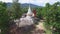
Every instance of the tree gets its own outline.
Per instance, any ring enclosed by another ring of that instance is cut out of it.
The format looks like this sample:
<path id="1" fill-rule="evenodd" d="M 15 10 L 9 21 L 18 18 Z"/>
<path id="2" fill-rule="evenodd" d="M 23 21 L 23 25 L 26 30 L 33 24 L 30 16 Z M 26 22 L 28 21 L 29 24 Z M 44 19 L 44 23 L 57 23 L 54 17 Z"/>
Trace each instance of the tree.
<path id="1" fill-rule="evenodd" d="M 54 3 L 50 8 L 48 7 L 49 8 L 47 12 L 46 19 L 46 23 L 45 23 L 47 27 L 45 28 L 50 29 L 51 25 L 53 27 L 52 31 L 55 27 L 56 31 L 54 34 L 60 34 L 59 31 L 60 33 L 60 24 L 59 26 L 60 22 L 60 20 L 59 22 L 60 18 L 59 15 L 60 17 L 60 12 L 58 8 L 59 7 L 60 7 L 60 6 L 57 6 L 59 3 L 60 2 Z M 49 26 L 48 27 L 48 25 L 49 25 Z"/>
<path id="2" fill-rule="evenodd" d="M 8 12 L 6 10 L 7 8 L 6 3 L 0 2 L 0 28 L 2 31 L 2 33 L 0 34 L 6 34 L 6 32 L 9 26 L 7 25 L 9 25 L 8 21 L 9 23 L 9 19 Z"/>
<path id="3" fill-rule="evenodd" d="M 14 0 L 12 5 L 10 9 L 11 9 L 10 14 L 11 12 L 10 16 L 12 17 L 12 19 L 20 18 L 22 13 L 20 5 L 20 3 L 18 3 L 18 0 Z"/>
<path id="4" fill-rule="evenodd" d="M 41 13 L 42 9 L 43 8 L 36 8 L 37 13 L 37 17 L 41 19 L 42 15 L 42 11 Z"/>

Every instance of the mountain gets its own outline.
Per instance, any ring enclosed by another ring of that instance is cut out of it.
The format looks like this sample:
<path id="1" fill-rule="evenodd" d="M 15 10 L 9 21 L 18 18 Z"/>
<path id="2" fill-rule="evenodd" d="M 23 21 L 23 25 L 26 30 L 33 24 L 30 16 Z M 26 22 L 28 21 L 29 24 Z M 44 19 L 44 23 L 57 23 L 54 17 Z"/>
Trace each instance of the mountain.
<path id="1" fill-rule="evenodd" d="M 30 7 L 41 7 L 33 4 L 23 3 L 25 4 L 21 4 L 21 7 L 28 7 L 30 4 Z"/>
<path id="2" fill-rule="evenodd" d="M 23 7 L 28 7 L 29 5 L 28 3 L 23 3 L 25 4 L 20 4 L 22 8 Z M 30 8 L 31 6 L 33 8 L 37 7 L 41 7 L 43 6 L 33 5 L 35 4 L 30 4 Z M 11 6 L 13 4 L 11 3 L 7 3 L 6 2 L 7 6 Z"/>

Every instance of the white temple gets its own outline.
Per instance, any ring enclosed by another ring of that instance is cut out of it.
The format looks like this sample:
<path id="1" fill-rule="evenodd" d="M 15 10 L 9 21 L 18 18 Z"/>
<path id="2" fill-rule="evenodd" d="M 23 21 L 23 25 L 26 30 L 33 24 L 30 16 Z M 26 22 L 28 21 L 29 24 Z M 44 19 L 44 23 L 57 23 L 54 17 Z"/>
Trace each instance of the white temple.
<path id="1" fill-rule="evenodd" d="M 31 17 L 33 17 L 33 13 L 30 7 L 30 4 L 27 12 L 26 15 L 26 16 L 27 17 L 23 16 L 19 19 L 21 20 L 17 19 L 13 21 L 17 23 L 15 24 L 20 27 L 28 25 L 30 25 L 34 24 L 33 18 Z M 14 3 L 15 1 L 15 3 L 19 1 L 17 0 L 13 0 Z"/>
<path id="2" fill-rule="evenodd" d="M 18 3 L 19 0 L 12 0 L 13 2 Z"/>
<path id="3" fill-rule="evenodd" d="M 33 16 L 33 13 L 29 5 L 28 11 L 26 15 L 26 17 L 24 17 L 20 18 L 19 23 L 17 19 L 16 23 L 17 21 L 18 23 L 15 24 L 18 25 L 18 26 L 21 27 L 32 25 L 34 24 L 32 16 Z"/>
<path id="4" fill-rule="evenodd" d="M 33 13 L 30 7 L 31 6 L 29 6 L 27 14 L 27 16 L 32 16 Z"/>

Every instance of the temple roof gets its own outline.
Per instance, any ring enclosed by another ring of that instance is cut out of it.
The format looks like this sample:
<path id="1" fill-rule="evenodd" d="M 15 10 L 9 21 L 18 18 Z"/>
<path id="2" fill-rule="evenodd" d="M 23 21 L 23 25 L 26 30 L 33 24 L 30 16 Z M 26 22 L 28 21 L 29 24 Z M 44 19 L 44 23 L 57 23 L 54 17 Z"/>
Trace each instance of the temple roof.
<path id="1" fill-rule="evenodd" d="M 11 0 L 14 2 L 18 2 L 20 0 Z"/>
<path id="2" fill-rule="evenodd" d="M 30 7 L 30 5 L 28 9 L 27 15 L 30 14 L 28 15 L 32 15 L 33 12 L 32 11 Z"/>

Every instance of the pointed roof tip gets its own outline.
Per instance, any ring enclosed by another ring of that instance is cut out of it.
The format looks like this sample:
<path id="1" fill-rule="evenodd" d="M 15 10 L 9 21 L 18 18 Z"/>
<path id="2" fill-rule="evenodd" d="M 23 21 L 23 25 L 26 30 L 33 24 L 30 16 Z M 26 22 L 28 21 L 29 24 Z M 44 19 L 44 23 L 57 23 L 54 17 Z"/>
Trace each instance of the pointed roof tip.
<path id="1" fill-rule="evenodd" d="M 14 2 L 18 2 L 20 0 L 11 0 Z"/>
<path id="2" fill-rule="evenodd" d="M 32 9 L 31 11 L 30 4 L 28 10 L 27 14 L 32 14 Z"/>

